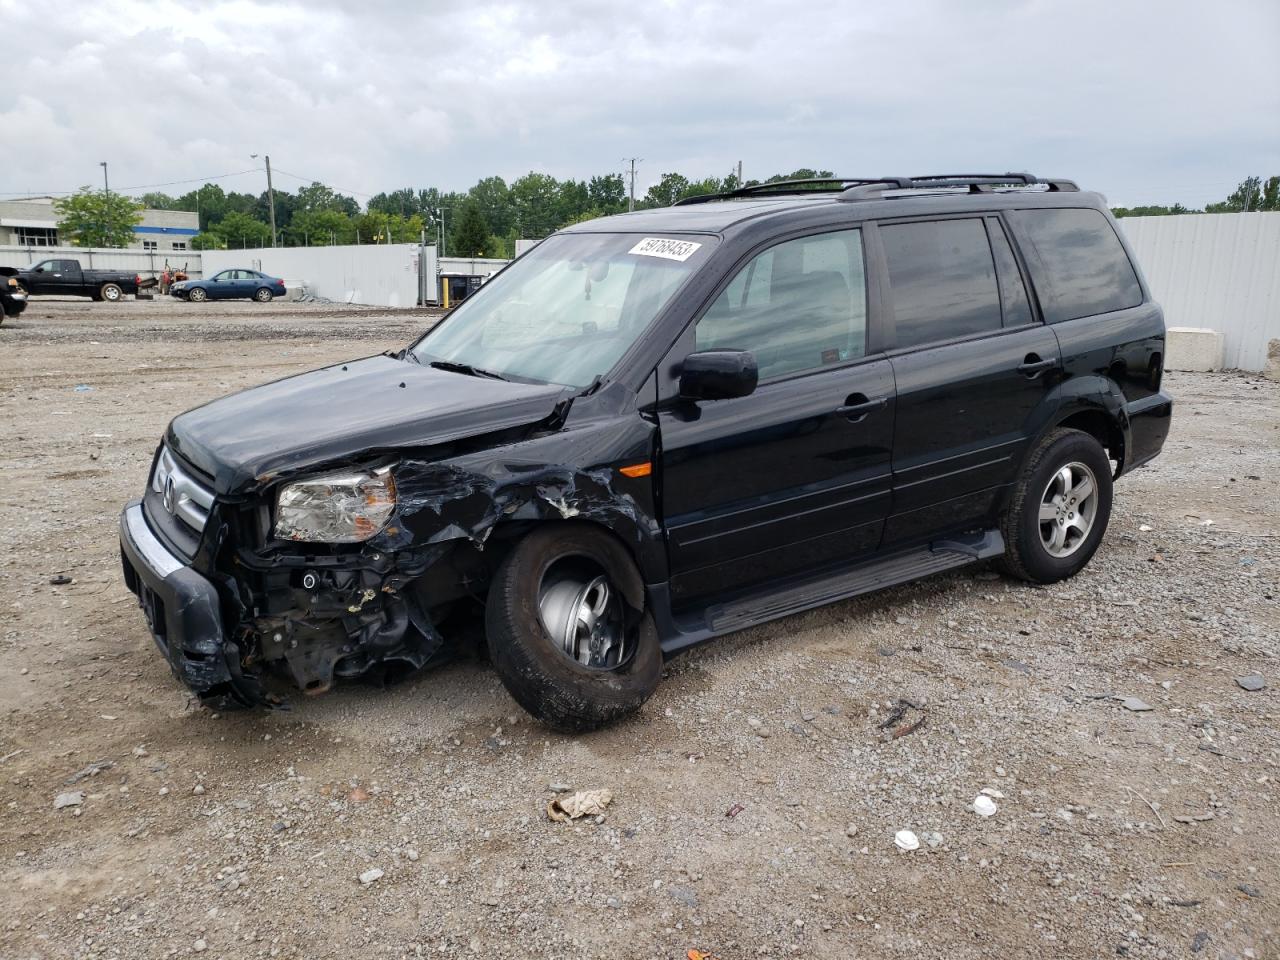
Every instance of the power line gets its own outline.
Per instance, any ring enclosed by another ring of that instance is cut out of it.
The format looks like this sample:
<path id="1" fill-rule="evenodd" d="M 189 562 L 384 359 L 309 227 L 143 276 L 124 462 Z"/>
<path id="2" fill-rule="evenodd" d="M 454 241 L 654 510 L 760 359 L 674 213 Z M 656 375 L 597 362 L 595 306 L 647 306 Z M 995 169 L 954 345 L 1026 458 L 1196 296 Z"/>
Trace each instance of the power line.
<path id="1" fill-rule="evenodd" d="M 332 188 L 335 192 L 348 195 L 370 198 L 374 195 L 359 191 L 345 189 L 324 183 L 324 181 L 318 178 L 301 176 L 282 169 L 277 166 L 274 168 L 275 172 L 280 173 L 308 184 L 315 183 L 321 183 Z"/>
<path id="2" fill-rule="evenodd" d="M 261 168 L 256 167 L 241 171 L 219 175 L 149 184 L 126 186 L 117 188 L 118 193 L 137 190 L 143 190 L 161 187 L 197 183 L 204 183 L 259 172 Z M 0 196 L 45 196 L 68 195 L 75 194 L 77 190 L 61 190 L 39 191 L 23 190 L 25 191 L 0 191 Z"/>

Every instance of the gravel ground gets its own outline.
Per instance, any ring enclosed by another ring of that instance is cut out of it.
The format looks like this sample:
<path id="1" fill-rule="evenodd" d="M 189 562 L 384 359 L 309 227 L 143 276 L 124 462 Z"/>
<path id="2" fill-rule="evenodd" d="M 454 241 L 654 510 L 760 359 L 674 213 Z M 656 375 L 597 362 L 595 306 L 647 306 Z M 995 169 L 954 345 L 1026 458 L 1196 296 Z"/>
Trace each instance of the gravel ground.
<path id="1" fill-rule="evenodd" d="M 1164 456 L 1119 484 L 1110 533 L 1092 564 L 1074 581 L 1037 589 L 974 567 L 720 639 L 670 663 L 658 693 L 635 719 L 588 737 L 554 735 L 524 717 L 484 662 L 464 661 L 387 690 L 348 686 L 277 713 L 214 714 L 189 701 L 155 650 L 119 573 L 115 523 L 122 502 L 141 491 L 152 452 L 169 417 L 210 397 L 296 371 L 401 345 L 431 320 L 425 314 L 304 305 L 40 302 L 0 330 L 3 633 L 0 649 L 0 958 L 289 957 L 685 958 L 691 950 L 733 958 L 1275 957 L 1280 949 L 1280 742 L 1275 691 L 1280 687 L 1280 384 L 1240 375 L 1170 375 L 1177 416 Z M 551 822 L 545 812 L 551 785 L 613 792 L 604 821 Z M 922 724 L 896 739 L 881 727 L 903 699 L 915 704 L 889 732 Z M 905 853 L 893 843 L 897 830 L 914 830 L 921 847 Z M 985 788 L 998 809 L 986 819 L 971 808 Z M 1235 679 L 1256 672 L 1267 686 L 1251 693 Z"/>

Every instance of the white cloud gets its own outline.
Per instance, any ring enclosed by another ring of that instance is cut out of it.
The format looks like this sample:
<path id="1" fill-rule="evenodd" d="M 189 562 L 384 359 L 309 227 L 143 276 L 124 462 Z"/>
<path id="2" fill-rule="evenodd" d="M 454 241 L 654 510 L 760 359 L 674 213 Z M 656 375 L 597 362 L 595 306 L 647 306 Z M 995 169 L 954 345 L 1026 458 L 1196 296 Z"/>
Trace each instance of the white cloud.
<path id="1" fill-rule="evenodd" d="M 463 188 L 494 172 L 510 179 L 531 169 L 580 178 L 621 169 L 622 156 L 641 155 L 641 188 L 669 169 L 695 176 L 726 173 L 740 158 L 751 176 L 816 165 L 850 175 L 1020 168 L 1068 178 L 1132 201 L 1201 203 L 1224 196 L 1244 175 L 1280 173 L 1280 7 L 1271 0 L 1147 3 L 1098 0 L 947 4 L 938 0 L 875 4 L 755 2 L 634 4 L 591 2 L 364 2 L 112 0 L 74 6 L 75 16 L 50 18 L 40 4 L 0 0 L 6 36 L 23 38 L 5 49 L 8 95 L 0 104 L 6 161 L 0 167 L 0 192 L 63 190 L 99 180 L 98 160 L 109 160 L 113 185 L 140 185 L 244 170 L 252 153 L 269 153 L 279 168 L 363 194 L 406 185 Z M 224 181 L 228 189 L 260 191 L 261 173 Z"/>

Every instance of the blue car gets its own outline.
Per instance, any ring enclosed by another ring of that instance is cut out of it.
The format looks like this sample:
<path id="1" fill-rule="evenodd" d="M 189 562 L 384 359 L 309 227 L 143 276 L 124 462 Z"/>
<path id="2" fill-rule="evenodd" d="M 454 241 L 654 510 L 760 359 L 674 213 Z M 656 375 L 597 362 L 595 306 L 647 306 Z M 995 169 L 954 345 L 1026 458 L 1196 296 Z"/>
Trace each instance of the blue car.
<path id="1" fill-rule="evenodd" d="M 202 302 L 206 300 L 248 298 L 265 303 L 278 296 L 284 296 L 286 292 L 284 281 L 261 272 L 247 269 L 227 269 L 205 279 L 181 281 L 172 285 L 170 292 L 172 296 L 195 302 Z"/>

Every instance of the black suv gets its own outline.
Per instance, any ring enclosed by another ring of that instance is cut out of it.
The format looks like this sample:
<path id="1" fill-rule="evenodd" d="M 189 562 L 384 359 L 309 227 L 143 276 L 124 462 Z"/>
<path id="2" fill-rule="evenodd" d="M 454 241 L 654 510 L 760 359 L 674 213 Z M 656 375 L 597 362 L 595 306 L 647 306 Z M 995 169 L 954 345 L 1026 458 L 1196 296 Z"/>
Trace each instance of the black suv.
<path id="1" fill-rule="evenodd" d="M 506 269 L 408 349 L 323 368 L 224 398 L 174 418 L 155 457 L 144 498 L 126 506 L 120 526 L 125 575 L 175 673 L 203 698 L 222 704 L 276 704 L 269 675 L 283 674 L 308 693 L 326 690 L 337 680 L 419 668 L 444 660 L 481 615 L 491 662 L 512 694 L 528 711 L 559 729 L 586 730 L 637 709 L 656 688 L 664 657 L 718 635 L 922 576 L 992 558 L 1013 576 L 1044 584 L 1074 575 L 1096 551 L 1111 514 L 1112 480 L 1157 455 L 1169 430 L 1172 400 L 1160 391 L 1165 322 L 1101 198 L 1066 181 L 1007 174 L 783 182 L 578 225 L 552 236 Z"/>

